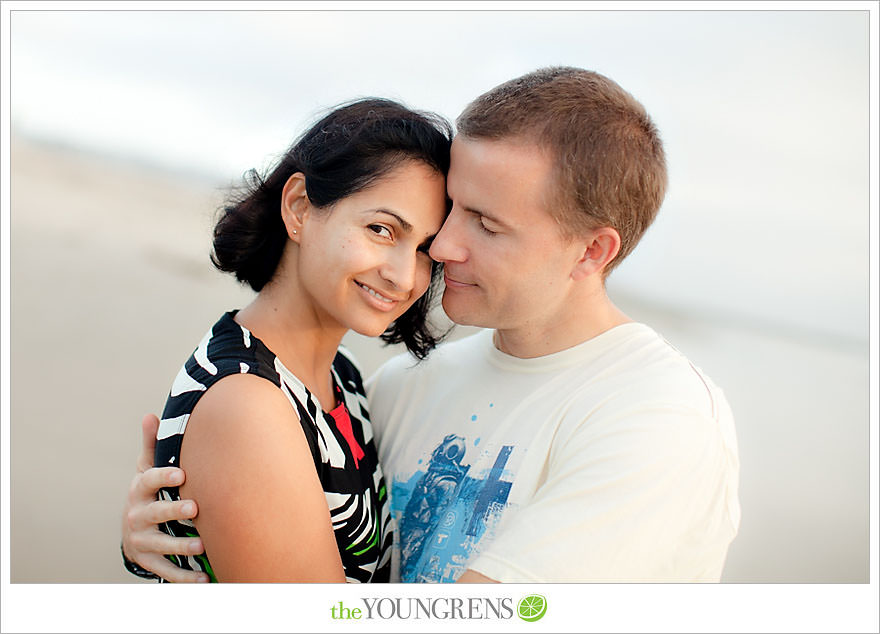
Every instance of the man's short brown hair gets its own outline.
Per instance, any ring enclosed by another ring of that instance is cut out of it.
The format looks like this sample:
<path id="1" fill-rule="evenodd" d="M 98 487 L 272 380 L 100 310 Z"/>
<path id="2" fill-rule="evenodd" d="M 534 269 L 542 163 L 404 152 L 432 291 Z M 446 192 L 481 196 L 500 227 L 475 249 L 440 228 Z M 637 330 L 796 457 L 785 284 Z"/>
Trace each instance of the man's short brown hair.
<path id="1" fill-rule="evenodd" d="M 566 235 L 578 235 L 599 227 L 612 226 L 622 238 L 618 256 L 604 269 L 604 276 L 629 254 L 653 221 L 664 197 L 667 181 L 665 155 L 658 131 L 640 103 L 613 81 L 597 73 L 573 67 L 552 67 L 538 70 L 500 85 L 471 102 L 457 120 L 458 132 L 471 139 L 504 140 L 519 139 L 536 142 L 552 154 L 557 178 L 550 211 Z"/>

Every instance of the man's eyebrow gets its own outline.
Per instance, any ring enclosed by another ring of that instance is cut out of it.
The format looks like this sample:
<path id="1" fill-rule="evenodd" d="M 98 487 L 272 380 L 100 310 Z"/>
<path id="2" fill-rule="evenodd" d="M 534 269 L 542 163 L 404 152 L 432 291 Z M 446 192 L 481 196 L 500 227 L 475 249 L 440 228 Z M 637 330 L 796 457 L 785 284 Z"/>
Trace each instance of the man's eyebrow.
<path id="1" fill-rule="evenodd" d="M 377 213 L 381 213 L 394 217 L 400 225 L 403 231 L 407 233 L 411 232 L 413 230 L 413 226 L 406 220 L 396 213 L 386 209 L 381 208 L 379 209 L 375 209 L 370 211 Z"/>
<path id="2" fill-rule="evenodd" d="M 507 226 L 507 223 L 493 215 L 485 211 L 480 209 L 476 209 L 468 206 L 463 205 L 462 208 L 466 211 L 487 218 L 488 220 L 501 226 Z"/>

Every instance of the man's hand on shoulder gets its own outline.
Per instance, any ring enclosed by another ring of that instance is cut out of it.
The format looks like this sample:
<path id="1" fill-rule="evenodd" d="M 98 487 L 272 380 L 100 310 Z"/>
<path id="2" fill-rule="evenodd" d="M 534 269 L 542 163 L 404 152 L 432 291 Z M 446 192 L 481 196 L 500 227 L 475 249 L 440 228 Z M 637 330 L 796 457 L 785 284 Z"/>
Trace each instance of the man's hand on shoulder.
<path id="1" fill-rule="evenodd" d="M 132 480 L 122 518 L 122 548 L 124 556 L 141 568 L 172 582 L 205 582 L 210 580 L 204 573 L 184 570 L 166 559 L 165 555 L 193 555 L 205 552 L 200 538 L 174 538 L 160 531 L 157 524 L 165 521 L 191 519 L 197 515 L 197 506 L 193 500 L 182 500 L 174 502 L 157 500 L 157 492 L 163 487 L 180 485 L 184 482 L 185 474 L 181 469 L 174 467 L 154 468 L 152 464 L 159 421 L 154 415 L 146 415 L 142 422 L 143 443 L 142 453 L 137 462 L 138 472 Z"/>

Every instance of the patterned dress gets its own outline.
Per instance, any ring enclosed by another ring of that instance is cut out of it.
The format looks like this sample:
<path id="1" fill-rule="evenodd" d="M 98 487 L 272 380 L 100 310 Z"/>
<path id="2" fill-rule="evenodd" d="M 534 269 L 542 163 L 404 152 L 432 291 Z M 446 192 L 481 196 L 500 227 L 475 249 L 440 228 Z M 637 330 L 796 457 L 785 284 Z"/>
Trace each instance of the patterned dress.
<path id="1" fill-rule="evenodd" d="M 158 467 L 179 465 L 183 437 L 188 419 L 200 397 L 217 381 L 232 374 L 247 373 L 265 378 L 280 388 L 296 411 L 310 448 L 321 484 L 324 490 L 346 578 L 350 582 L 388 582 L 392 534 L 385 482 L 377 457 L 361 375 L 344 349 L 340 348 L 333 363 L 333 379 L 339 406 L 330 413 L 323 412 L 318 401 L 263 343 L 233 319 L 237 311 L 224 314 L 206 335 L 176 377 L 167 400 L 158 432 L 154 464 Z M 195 556 L 168 556 L 181 568 L 206 572 L 216 582 L 207 554 Z M 166 522 L 161 528 L 172 536 L 199 536 L 193 524 L 187 520 Z M 160 490 L 159 499 L 180 500 L 178 487 L 171 487 Z"/>

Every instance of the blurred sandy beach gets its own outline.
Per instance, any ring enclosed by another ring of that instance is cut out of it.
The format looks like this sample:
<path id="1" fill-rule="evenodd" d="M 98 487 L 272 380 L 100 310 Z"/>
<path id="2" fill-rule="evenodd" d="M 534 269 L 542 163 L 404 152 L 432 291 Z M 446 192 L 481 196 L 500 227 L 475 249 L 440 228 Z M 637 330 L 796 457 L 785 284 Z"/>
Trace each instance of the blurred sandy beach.
<path id="1" fill-rule="evenodd" d="M 225 185 L 13 137 L 11 152 L 11 582 L 42 583 L 138 582 L 121 567 L 119 551 L 121 509 L 140 444 L 140 419 L 145 412 L 159 412 L 176 371 L 221 312 L 243 306 L 252 296 L 231 278 L 214 270 L 209 261 L 211 222 Z M 754 583 L 866 583 L 869 564 L 868 341 L 821 340 L 701 319 L 615 295 L 611 294 L 627 314 L 654 327 L 724 388 L 736 416 L 742 468 L 742 527 L 728 558 L 724 581 Z M 345 340 L 358 357 L 365 375 L 394 352 L 358 335 Z"/>

